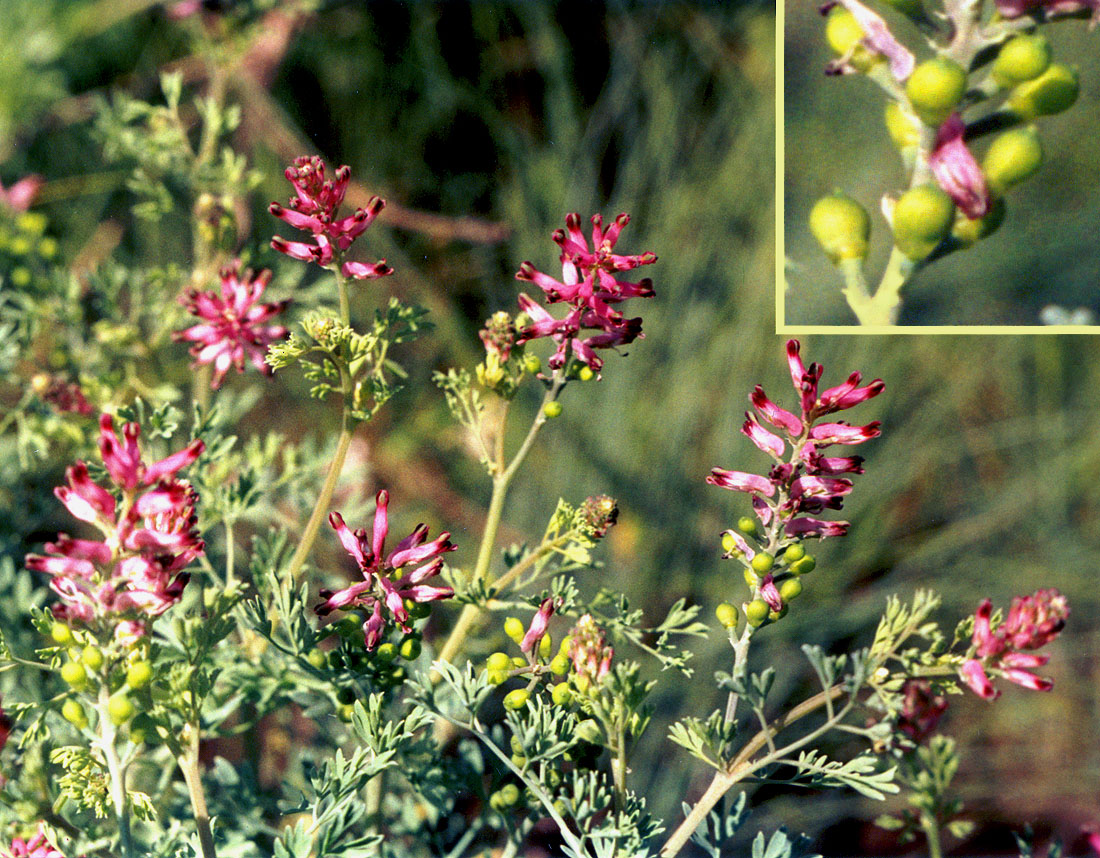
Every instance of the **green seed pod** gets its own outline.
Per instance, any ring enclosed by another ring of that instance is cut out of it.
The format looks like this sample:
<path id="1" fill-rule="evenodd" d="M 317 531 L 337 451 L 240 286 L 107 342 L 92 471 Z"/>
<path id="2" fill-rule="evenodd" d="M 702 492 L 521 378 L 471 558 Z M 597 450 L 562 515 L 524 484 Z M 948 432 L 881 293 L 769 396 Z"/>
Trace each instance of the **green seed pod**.
<path id="1" fill-rule="evenodd" d="M 990 210 L 985 216 L 974 220 L 970 220 L 960 213 L 957 217 L 951 234 L 964 245 L 969 246 L 994 233 L 1004 221 L 1006 213 L 1006 206 L 1003 199 L 998 197 L 994 199 Z"/>
<path id="2" fill-rule="evenodd" d="M 514 806 L 519 800 L 520 794 L 519 788 L 514 784 L 507 784 L 500 789 L 498 793 L 501 797 L 502 802 L 507 806 Z"/>
<path id="3" fill-rule="evenodd" d="M 786 616 L 789 610 L 789 605 L 784 604 L 779 611 L 769 611 L 768 618 L 771 622 L 775 622 Z"/>
<path id="4" fill-rule="evenodd" d="M 854 15 L 847 8 L 838 4 L 831 9 L 826 17 L 825 37 L 831 49 L 839 56 L 844 55 L 858 46 L 865 34 Z"/>
<path id="5" fill-rule="evenodd" d="M 325 668 L 327 664 L 327 658 L 325 653 L 318 648 L 313 648 L 307 655 L 307 661 L 315 668 L 319 670 Z"/>
<path id="6" fill-rule="evenodd" d="M 505 708 L 511 711 L 517 711 L 526 707 L 530 697 L 530 693 L 525 689 L 514 689 L 506 694 L 503 700 L 503 704 Z"/>
<path id="7" fill-rule="evenodd" d="M 767 603 L 761 599 L 756 599 L 749 603 L 745 609 L 746 617 L 749 624 L 755 628 L 760 626 L 767 617 L 770 609 Z"/>
<path id="8" fill-rule="evenodd" d="M 349 688 L 342 688 L 337 691 L 337 699 L 340 704 L 349 704 L 354 702 L 356 698 L 356 694 L 355 691 Z"/>
<path id="9" fill-rule="evenodd" d="M 135 713 L 135 709 L 133 703 L 125 693 L 120 691 L 110 696 L 107 703 L 107 707 L 108 715 L 112 723 L 116 726 L 121 726 L 131 719 Z"/>
<path id="10" fill-rule="evenodd" d="M 379 646 L 375 651 L 374 657 L 383 665 L 387 665 L 393 662 L 396 658 L 398 653 L 396 645 L 391 642 L 385 642 Z"/>
<path id="11" fill-rule="evenodd" d="M 521 754 L 513 754 L 510 759 L 516 766 L 522 769 L 526 767 L 527 761 L 527 757 Z"/>
<path id="12" fill-rule="evenodd" d="M 922 121 L 931 126 L 938 126 L 952 113 L 967 90 L 967 73 L 957 62 L 941 56 L 923 62 L 916 66 L 906 83 L 905 89 L 913 108 Z"/>
<path id="13" fill-rule="evenodd" d="M 1001 48 L 992 66 L 991 73 L 995 82 L 1003 89 L 1009 89 L 1021 83 L 1035 79 L 1046 71 L 1051 62 L 1052 52 L 1049 42 L 1042 34 L 1018 34 L 1008 40 Z"/>
<path id="14" fill-rule="evenodd" d="M 774 559 L 772 555 L 766 552 L 761 552 L 756 554 L 751 561 L 751 565 L 754 571 L 761 574 L 765 574 L 773 568 L 774 564 Z"/>
<path id="15" fill-rule="evenodd" d="M 595 372 L 587 365 L 583 365 L 578 372 L 578 378 L 582 381 L 591 381 L 595 376 Z"/>
<path id="16" fill-rule="evenodd" d="M 152 666 L 146 661 L 139 661 L 128 667 L 126 675 L 127 684 L 133 689 L 138 689 L 143 687 L 151 681 L 153 674 Z"/>
<path id="17" fill-rule="evenodd" d="M 738 519 L 738 529 L 747 535 L 754 535 L 757 531 L 757 525 L 755 519 L 745 516 Z M 723 542 L 723 547 L 725 547 L 725 542 Z"/>
<path id="18" fill-rule="evenodd" d="M 568 656 L 573 640 L 573 635 L 566 635 L 561 641 L 559 648 L 559 654 Z"/>
<path id="19" fill-rule="evenodd" d="M 567 683 L 563 682 L 555 685 L 551 692 L 551 698 L 554 704 L 560 706 L 567 706 L 571 704 L 573 700 L 573 694 Z"/>
<path id="20" fill-rule="evenodd" d="M 804 558 L 806 554 L 804 547 L 801 543 L 796 543 L 787 547 L 784 553 L 784 561 L 789 565 Z"/>
<path id="21" fill-rule="evenodd" d="M 149 744 L 156 734 L 156 727 L 155 723 L 150 716 L 144 713 L 139 713 L 133 720 L 130 725 L 129 735 L 130 741 L 136 744 Z"/>
<path id="22" fill-rule="evenodd" d="M 726 554 L 731 554 L 734 552 L 739 550 L 736 542 L 732 534 L 726 532 L 722 534 L 721 543 L 721 547 Z"/>
<path id="23" fill-rule="evenodd" d="M 81 655 L 81 661 L 88 669 L 94 672 L 98 671 L 103 665 L 105 660 L 102 651 L 97 647 L 93 645 L 85 646 Z"/>
<path id="24" fill-rule="evenodd" d="M 543 406 L 543 414 L 549 419 L 553 419 L 559 417 L 563 411 L 563 407 L 561 403 L 555 400 L 548 402 Z"/>
<path id="25" fill-rule="evenodd" d="M 541 369 L 541 360 L 535 355 L 531 353 L 527 353 L 524 355 L 523 362 L 524 368 L 528 373 L 533 375 L 538 373 Z"/>
<path id="26" fill-rule="evenodd" d="M 79 689 L 86 685 L 88 677 L 87 671 L 81 663 L 74 661 L 70 661 L 65 663 L 61 666 L 60 673 L 63 680 L 72 687 Z"/>
<path id="27" fill-rule="evenodd" d="M 1043 160 L 1042 146 L 1036 129 L 1032 127 L 1008 130 L 994 140 L 983 159 L 982 165 L 990 191 L 995 195 L 1003 194 L 1008 188 L 1028 178 L 1038 170 Z"/>
<path id="28" fill-rule="evenodd" d="M 50 629 L 50 635 L 54 642 L 60 646 L 66 646 L 73 642 L 74 638 L 71 628 L 63 623 L 55 622 Z"/>
<path id="29" fill-rule="evenodd" d="M 1060 63 L 1052 63 L 1043 74 L 1014 88 L 1005 102 L 1005 106 L 1011 111 L 1025 120 L 1031 120 L 1040 116 L 1057 114 L 1066 110 L 1076 102 L 1079 94 L 1079 79 L 1075 69 Z"/>
<path id="30" fill-rule="evenodd" d="M 550 634 L 545 634 L 540 640 L 538 649 L 539 655 L 541 658 L 545 659 L 549 657 L 552 650 L 552 638 Z"/>
<path id="31" fill-rule="evenodd" d="M 816 560 L 812 555 L 806 554 L 803 558 L 795 562 L 790 565 L 790 570 L 796 574 L 803 575 L 813 571 L 816 566 Z"/>
<path id="32" fill-rule="evenodd" d="M 559 653 L 550 661 L 550 669 L 552 673 L 558 676 L 563 676 L 569 673 L 570 665 L 570 661 L 566 655 Z"/>
<path id="33" fill-rule="evenodd" d="M 499 791 L 492 793 L 489 798 L 489 804 L 491 809 L 498 812 L 502 812 L 505 808 L 503 797 Z"/>
<path id="34" fill-rule="evenodd" d="M 749 587 L 754 589 L 760 585 L 762 579 L 757 573 L 750 568 L 746 567 L 743 571 L 743 576 L 746 583 Z"/>
<path id="35" fill-rule="evenodd" d="M 495 685 L 503 684 L 508 679 L 510 675 L 508 671 L 489 670 L 487 674 L 487 678 L 490 684 Z"/>
<path id="36" fill-rule="evenodd" d="M 511 658 L 505 652 L 494 652 L 488 658 L 486 662 L 487 668 L 491 671 L 509 671 L 511 668 Z"/>
<path id="37" fill-rule="evenodd" d="M 920 261 L 927 257 L 948 234 L 954 223 L 955 205 L 951 197 L 937 185 L 925 184 L 907 190 L 896 203 L 893 215 L 893 224 L 895 243 L 899 250 L 913 261 Z"/>
<path id="38" fill-rule="evenodd" d="M 513 668 L 524 668 L 528 666 L 528 662 L 526 658 L 519 656 L 513 656 L 511 660 Z"/>
<path id="39" fill-rule="evenodd" d="M 518 736 L 514 735 L 510 737 L 510 749 L 513 754 L 523 754 L 525 750 L 523 743 Z"/>
<path id="40" fill-rule="evenodd" d="M 65 719 L 78 728 L 82 728 L 88 725 L 88 719 L 83 705 L 77 700 L 73 698 L 67 698 L 62 706 L 62 715 Z"/>
<path id="41" fill-rule="evenodd" d="M 421 652 L 422 647 L 419 639 L 410 636 L 402 641 L 399 648 L 399 653 L 402 658 L 411 661 L 417 659 Z"/>
<path id="42" fill-rule="evenodd" d="M 811 232 L 831 261 L 835 264 L 847 259 L 862 259 L 866 257 L 870 230 L 870 219 L 865 209 L 853 199 L 840 192 L 817 200 L 811 211 L 809 218 L 809 225 Z"/>
<path id="43" fill-rule="evenodd" d="M 522 622 L 518 618 L 512 617 L 508 617 L 504 623 L 504 633 L 517 644 L 521 642 L 525 634 L 525 628 Z"/>
<path id="44" fill-rule="evenodd" d="M 803 592 L 803 586 L 799 578 L 795 577 L 786 580 L 780 585 L 779 592 L 782 599 L 785 603 L 797 598 Z"/>
<path id="45" fill-rule="evenodd" d="M 715 614 L 720 624 L 727 629 L 731 629 L 736 627 L 738 620 L 738 611 L 733 605 L 727 602 L 723 602 L 716 607 Z"/>

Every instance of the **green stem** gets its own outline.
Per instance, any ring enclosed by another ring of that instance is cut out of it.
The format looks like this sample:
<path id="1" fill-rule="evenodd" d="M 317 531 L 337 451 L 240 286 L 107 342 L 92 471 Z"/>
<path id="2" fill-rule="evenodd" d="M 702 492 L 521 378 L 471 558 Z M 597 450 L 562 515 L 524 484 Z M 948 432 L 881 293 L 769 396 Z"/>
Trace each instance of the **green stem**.
<path id="1" fill-rule="evenodd" d="M 342 271 L 340 261 L 338 258 L 331 268 L 336 280 L 339 304 L 339 309 L 341 321 L 344 326 L 350 326 L 350 307 L 346 279 Z"/>
<path id="2" fill-rule="evenodd" d="M 366 786 L 365 805 L 367 816 L 368 833 L 378 833 L 381 829 L 381 820 L 380 811 L 383 792 L 383 775 L 381 771 L 369 781 Z M 381 854 L 381 845 L 380 843 L 376 854 Z"/>
<path id="3" fill-rule="evenodd" d="M 942 849 L 939 828 L 934 819 L 926 813 L 922 813 L 920 819 L 920 826 L 926 837 L 928 845 L 929 854 L 929 858 L 942 858 Z"/>
<path id="4" fill-rule="evenodd" d="M 117 731 L 111 719 L 108 707 L 109 691 L 105 683 L 100 689 L 97 708 L 100 736 L 100 746 L 107 764 L 110 781 L 110 795 L 117 819 L 119 835 L 119 845 L 123 858 L 131 858 L 135 857 L 130 826 L 129 810 L 125 782 L 125 772 L 118 754 L 116 746 Z"/>
<path id="5" fill-rule="evenodd" d="M 235 543 L 232 519 L 226 518 L 224 524 L 226 531 L 226 549 L 225 584 L 228 589 L 235 584 L 234 565 Z"/>
<path id="6" fill-rule="evenodd" d="M 197 724 L 186 724 L 188 733 L 187 742 L 177 761 L 184 776 L 195 818 L 203 858 L 216 858 L 216 854 L 211 826 L 199 769 L 199 730 Z"/>

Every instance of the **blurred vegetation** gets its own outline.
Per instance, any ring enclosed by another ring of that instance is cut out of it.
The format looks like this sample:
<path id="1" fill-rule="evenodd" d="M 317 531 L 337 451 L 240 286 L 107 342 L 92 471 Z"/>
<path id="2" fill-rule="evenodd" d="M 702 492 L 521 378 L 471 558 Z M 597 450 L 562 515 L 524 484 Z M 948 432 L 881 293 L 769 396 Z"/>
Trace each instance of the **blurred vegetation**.
<path id="1" fill-rule="evenodd" d="M 954 253 L 922 270 L 905 289 L 901 325 L 1037 325 L 1041 308 L 1051 305 L 1100 311 L 1100 253 L 1095 252 L 1095 227 L 1100 221 L 1100 149 L 1091 143 L 1100 132 L 1100 52 L 1097 34 L 1084 20 L 1066 20 L 1042 27 L 1053 48 L 1055 59 L 1080 69 L 1080 99 L 1068 112 L 1039 120 L 1045 159 L 1040 172 L 1009 194 L 1007 220 L 997 232 L 966 252 Z M 851 324 L 855 322 L 840 293 L 841 278 L 811 237 L 806 223 L 815 200 L 839 188 L 860 202 L 872 216 L 872 236 L 866 271 L 876 286 L 891 246 L 889 231 L 879 208 L 883 194 L 898 191 L 902 176 L 901 160 L 887 135 L 883 120 L 885 98 L 880 89 L 861 75 L 825 77 L 825 64 L 834 57 L 824 39 L 824 18 L 817 13 L 817 4 L 793 3 L 787 6 L 785 24 L 785 142 L 784 211 L 787 270 L 786 321 L 791 324 Z M 932 55 L 920 31 L 886 3 L 872 4 L 920 60 Z"/>
<path id="2" fill-rule="evenodd" d="M 781 337 L 774 336 L 774 13 L 770 4 L 484 2 L 472 3 L 331 3 L 296 28 L 266 73 L 231 77 L 228 96 L 243 106 L 235 141 L 263 175 L 242 249 L 286 286 L 301 270 L 266 246 L 275 225 L 265 206 L 290 194 L 280 172 L 289 158 L 308 150 L 352 167 L 354 180 L 391 203 L 362 241 L 397 269 L 392 279 L 356 287 L 352 313 L 368 315 L 392 291 L 431 308 L 438 331 L 401 355 L 412 382 L 360 436 L 351 453 L 342 492 L 363 498 L 386 485 L 403 515 L 453 530 L 457 563 L 470 564 L 488 490 L 428 380 L 431 370 L 475 363 L 481 350 L 476 331 L 492 310 L 514 308 L 520 260 L 550 271 L 557 253 L 549 237 L 568 211 L 633 214 L 621 248 L 656 251 L 656 299 L 644 303 L 646 338 L 607 362 L 603 380 L 569 389 L 563 416 L 544 432 L 506 513 L 505 541 L 541 532 L 559 494 L 575 502 L 600 491 L 618 497 L 622 513 L 594 579 L 619 587 L 656 618 L 681 595 L 712 608 L 742 590 L 719 560 L 718 533 L 747 511 L 743 498 L 703 485 L 711 466 L 758 470 L 764 459 L 738 431 L 753 383 L 791 405 Z M 956 781 L 989 851 L 1012 849 L 1009 831 L 1028 821 L 1070 837 L 1095 812 L 1100 779 L 1097 587 L 1100 351 L 1090 338 L 921 338 L 811 337 L 803 352 L 826 365 L 826 384 L 857 370 L 886 379 L 888 390 L 853 417 L 883 420 L 883 437 L 866 445 L 867 468 L 844 512 L 855 523 L 850 537 L 823 545 L 817 569 L 787 619 L 762 633 L 757 668 L 772 657 L 785 667 L 777 692 L 797 698 L 811 686 L 796 644 L 866 645 L 887 595 L 929 585 L 944 591 L 948 619 L 970 612 L 985 595 L 1001 603 L 1044 585 L 1066 591 L 1075 611 L 1048 669 L 1058 684 L 1050 696 L 1011 687 L 996 705 L 957 697 L 944 724 L 959 734 L 964 766 Z M 179 25 L 159 11 L 116 0 L 82 3 L 3 1 L 28 12 L 0 55 L 0 148 L 4 186 L 30 171 L 46 176 L 42 205 L 66 262 L 79 266 L 107 257 L 138 267 L 188 262 L 188 212 L 168 216 L 155 231 L 132 216 L 124 165 L 105 165 L 91 131 L 93 98 L 121 91 L 155 101 L 157 70 L 181 68 L 191 90 L 205 87 L 204 64 L 188 56 Z M 1038 234 L 1088 248 L 1083 230 L 1096 221 L 1096 149 L 1065 140 L 1043 174 L 1067 179 L 1025 203 L 995 240 L 1028 248 L 1030 263 L 989 244 L 971 254 L 954 278 L 938 263 L 912 289 L 910 307 L 925 322 L 962 309 L 1007 305 L 1029 322 L 1039 305 L 1095 284 L 1096 255 L 1067 255 Z M 881 182 L 870 141 L 881 141 L 883 165 L 892 157 L 876 122 L 841 112 L 858 80 L 831 81 L 818 91 L 819 41 L 798 9 L 789 11 L 792 44 L 815 46 L 788 66 L 788 106 L 821 91 L 787 124 L 788 209 L 796 223 L 817 193 L 867 172 Z M 706 776 L 667 744 L 665 729 L 672 714 L 704 714 L 722 704 L 710 674 L 729 665 L 728 645 L 718 632 L 698 649 L 694 679 L 662 676 L 658 715 L 635 759 L 632 778 L 658 815 L 676 819 L 682 797 L 702 791 Z M 825 854 L 907 854 L 866 824 L 884 809 L 864 799 L 771 795 L 761 826 L 783 822 L 816 835 Z M 7 514 L 0 523 L 0 550 L 15 561 L 66 522 L 50 492 L 68 458 L 18 465 L 9 445 L 0 449 Z M 335 431 L 334 407 L 305 399 L 306 382 L 291 372 L 275 378 L 240 430 L 274 424 L 310 440 Z M 787 251 L 813 278 L 796 271 L 814 321 L 840 320 L 827 265 L 790 225 Z M 5 628 L 20 614 L 0 573 Z M 980 292 L 942 286 L 965 275 Z M 856 135 L 848 146 L 820 142 L 842 132 Z M 335 565 L 341 556 L 335 540 L 321 541 Z M 1058 123 L 1087 122 L 1078 109 Z"/>

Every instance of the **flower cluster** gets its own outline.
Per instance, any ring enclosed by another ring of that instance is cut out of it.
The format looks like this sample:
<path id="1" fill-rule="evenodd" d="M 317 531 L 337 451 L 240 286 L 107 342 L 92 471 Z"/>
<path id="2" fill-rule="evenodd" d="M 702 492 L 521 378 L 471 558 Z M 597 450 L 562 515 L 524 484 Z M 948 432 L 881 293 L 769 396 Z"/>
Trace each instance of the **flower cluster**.
<path id="1" fill-rule="evenodd" d="M 931 682 L 926 679 L 908 679 L 902 689 L 902 706 L 898 716 L 897 724 L 898 730 L 916 744 L 920 744 L 934 732 L 942 716 L 946 712 L 948 705 L 946 698 L 942 695 L 934 692 Z"/>
<path id="2" fill-rule="evenodd" d="M 421 523 L 386 556 L 385 543 L 388 532 L 388 493 L 383 489 L 376 496 L 376 510 L 370 538 L 365 529 L 350 530 L 338 512 L 333 512 L 329 519 L 343 546 L 357 563 L 364 579 L 338 591 L 322 590 L 320 594 L 324 601 L 315 608 L 317 615 L 324 616 L 337 609 L 347 610 L 356 606 L 364 607 L 370 614 L 363 627 L 366 648 L 371 651 L 379 643 L 386 624 L 383 606 L 405 634 L 411 631 L 409 610 L 406 603 L 421 604 L 453 596 L 453 589 L 445 586 L 434 586 L 422 583 L 439 574 L 443 564 L 443 554 L 457 548 L 449 540 L 450 534 L 444 531 L 434 540 L 427 542 L 428 528 Z M 398 578 L 397 574 L 405 567 L 423 564 Z"/>
<path id="3" fill-rule="evenodd" d="M 293 258 L 327 267 L 337 264 L 344 276 L 356 279 L 373 279 L 391 274 L 392 270 L 383 260 L 370 264 L 343 260 L 343 254 L 370 225 L 386 204 L 378 195 L 371 198 L 366 208 L 359 208 L 352 214 L 342 218 L 337 217 L 338 209 L 344 200 L 350 179 L 350 167 L 342 166 L 337 169 L 333 180 L 326 180 L 324 162 L 317 156 L 295 158 L 292 166 L 286 169 L 285 176 L 293 184 L 296 195 L 285 207 L 273 202 L 269 208 L 270 213 L 295 228 L 311 234 L 314 243 L 288 241 L 278 236 L 272 238 L 271 247 Z"/>
<path id="4" fill-rule="evenodd" d="M 35 835 L 28 840 L 15 837 L 6 851 L 0 851 L 0 858 L 65 858 L 62 852 L 57 849 L 48 839 L 43 825 L 39 822 L 39 828 Z"/>
<path id="5" fill-rule="evenodd" d="M 983 699 L 994 700 L 1001 694 L 994 688 L 986 670 L 992 670 L 1011 682 L 1033 690 L 1048 691 L 1053 687 L 1052 681 L 1032 673 L 1031 669 L 1042 667 L 1049 659 L 1049 654 L 1030 652 L 1041 648 L 1055 639 L 1064 627 L 1069 610 L 1066 598 L 1057 589 L 1043 589 L 1030 596 L 1014 598 L 1006 618 L 994 629 L 992 625 L 993 608 L 990 599 L 983 600 L 975 614 L 970 657 L 963 662 L 959 669 L 960 679 Z"/>
<path id="6" fill-rule="evenodd" d="M 141 429 L 135 422 L 124 425 L 121 439 L 116 435 L 110 414 L 101 416 L 99 446 L 103 464 L 120 498 L 91 479 L 87 465 L 80 460 L 67 470 L 67 485 L 55 489 L 56 496 L 74 517 L 95 526 L 103 535 L 102 541 L 80 540 L 61 533 L 55 542 L 44 545 L 49 556 L 27 555 L 26 568 L 52 575 L 50 585 L 63 602 L 53 608 L 53 615 L 60 620 L 90 625 L 105 620 L 113 624 L 116 635 L 135 637 L 145 633 L 145 620 L 161 615 L 180 598 L 190 575 L 184 570 L 205 549 L 196 527 L 195 493 L 189 484 L 176 478 L 179 471 L 193 463 L 205 448 L 200 439 L 162 460 L 146 466 L 137 447 Z"/>
<path id="7" fill-rule="evenodd" d="M 61 377 L 41 373 L 35 375 L 31 380 L 32 389 L 40 396 L 43 401 L 51 405 L 59 412 L 77 414 L 81 416 L 90 416 L 93 412 L 93 408 L 86 398 L 79 384 L 68 381 Z"/>
<path id="8" fill-rule="evenodd" d="M 613 648 L 607 644 L 604 632 L 600 629 L 591 615 L 586 614 L 580 617 L 570 633 L 569 657 L 572 661 L 575 674 L 573 681 L 579 691 L 583 693 L 594 685 L 599 685 L 609 673 L 614 652 Z"/>
<path id="9" fill-rule="evenodd" d="M 214 364 L 214 373 L 211 386 L 218 389 L 231 365 L 243 373 L 246 355 L 256 368 L 269 376 L 273 370 L 264 361 L 268 345 L 287 336 L 289 331 L 283 325 L 264 325 L 288 306 L 289 300 L 270 303 L 257 303 L 270 281 L 271 272 L 265 270 L 254 274 L 251 270 L 241 271 L 236 267 L 227 267 L 221 271 L 221 293 L 189 290 L 180 299 L 189 312 L 203 320 L 198 324 L 172 335 L 175 340 L 197 343 L 189 352 L 195 357 L 196 365 Z"/>
<path id="10" fill-rule="evenodd" d="M 519 296 L 520 307 L 532 321 L 519 331 L 518 343 L 549 336 L 558 346 L 548 363 L 554 370 L 563 367 L 571 353 L 596 373 L 603 366 L 595 350 L 627 344 L 642 336 L 642 318 L 626 318 L 611 305 L 633 297 L 653 297 L 652 282 L 647 277 L 635 283 L 618 280 L 617 273 L 654 263 L 658 257 L 651 252 L 628 256 L 616 254 L 614 249 L 622 230 L 630 221 L 628 214 L 620 214 L 605 232 L 601 215 L 592 216 L 591 248 L 582 231 L 579 213 L 571 213 L 566 218 L 566 229 L 554 231 L 552 238 L 561 248 L 560 260 L 564 269 L 561 282 L 539 271 L 529 262 L 522 263 L 515 279 L 534 284 L 541 288 L 548 303 L 566 303 L 571 309 L 560 321 L 525 294 Z M 582 337 L 584 329 L 592 329 L 598 332 Z"/>
<path id="11" fill-rule="evenodd" d="M 619 511 L 617 501 L 610 496 L 602 494 L 588 497 L 581 507 L 580 512 L 583 523 L 589 535 L 596 540 L 604 537 L 609 529 L 617 523 Z"/>

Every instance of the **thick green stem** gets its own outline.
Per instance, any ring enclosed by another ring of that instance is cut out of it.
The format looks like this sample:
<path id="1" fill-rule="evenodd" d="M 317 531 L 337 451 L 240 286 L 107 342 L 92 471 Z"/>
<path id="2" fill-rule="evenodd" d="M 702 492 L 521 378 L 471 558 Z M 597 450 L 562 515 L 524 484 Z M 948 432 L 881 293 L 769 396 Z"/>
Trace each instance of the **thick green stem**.
<path id="1" fill-rule="evenodd" d="M 317 500 L 288 568 L 288 578 L 294 581 L 309 554 L 316 539 L 321 523 L 327 512 L 349 448 L 353 432 L 347 413 L 344 414 L 343 423 L 336 450 Z"/>
<path id="2" fill-rule="evenodd" d="M 110 781 L 110 795 L 116 816 L 119 834 L 119 847 L 123 858 L 131 858 L 135 857 L 130 826 L 129 808 L 125 782 L 125 773 L 116 746 L 117 733 L 108 709 L 109 695 L 108 687 L 104 684 L 100 689 L 97 707 L 101 749 L 107 764 Z"/>
<path id="3" fill-rule="evenodd" d="M 235 583 L 234 559 L 235 549 L 235 543 L 232 519 L 227 518 L 224 522 L 226 533 L 226 549 L 225 582 L 227 588 L 232 587 Z"/>
<path id="4" fill-rule="evenodd" d="M 185 729 L 188 733 L 187 742 L 178 759 L 178 763 L 183 774 L 190 798 L 195 820 L 203 858 L 216 858 L 216 854 L 211 826 L 202 783 L 199 765 L 199 731 L 196 724 L 188 724 Z"/>
<path id="5" fill-rule="evenodd" d="M 921 828 L 925 835 L 928 843 L 929 858 L 942 858 L 942 848 L 939 829 L 935 819 L 928 814 L 922 813 L 920 819 Z"/>

